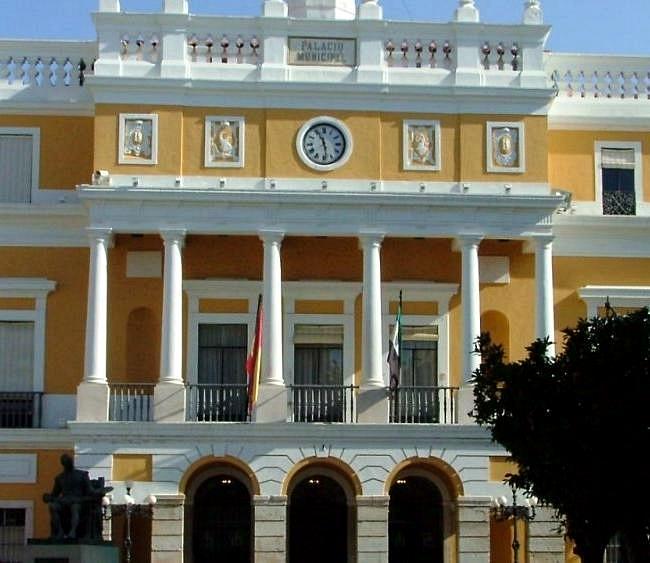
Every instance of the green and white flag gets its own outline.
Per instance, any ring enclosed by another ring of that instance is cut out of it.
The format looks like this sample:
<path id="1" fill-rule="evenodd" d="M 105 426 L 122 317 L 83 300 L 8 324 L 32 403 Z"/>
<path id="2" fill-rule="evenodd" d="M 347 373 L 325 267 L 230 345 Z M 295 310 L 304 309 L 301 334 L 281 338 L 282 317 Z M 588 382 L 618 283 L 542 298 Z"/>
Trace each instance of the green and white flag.
<path id="1" fill-rule="evenodd" d="M 398 310 L 392 335 L 389 341 L 389 350 L 387 360 L 389 367 L 389 387 L 392 393 L 396 390 L 399 384 L 400 376 L 400 370 L 401 364 L 400 360 L 401 348 L 401 325 L 402 303 L 402 293 L 400 290 Z"/>

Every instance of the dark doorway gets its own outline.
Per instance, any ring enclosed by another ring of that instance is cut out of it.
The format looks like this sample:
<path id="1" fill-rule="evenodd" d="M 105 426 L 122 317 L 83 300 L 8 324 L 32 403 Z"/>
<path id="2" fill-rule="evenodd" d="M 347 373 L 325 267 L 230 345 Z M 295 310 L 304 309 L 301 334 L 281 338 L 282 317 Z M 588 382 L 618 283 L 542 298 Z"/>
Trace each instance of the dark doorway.
<path id="1" fill-rule="evenodd" d="M 407 476 L 396 480 L 390 490 L 389 515 L 389 563 L 443 563 L 443 521 L 442 498 L 439 489 L 427 478 L 415 476 Z"/>
<path id="2" fill-rule="evenodd" d="M 199 486 L 194 496 L 192 545 L 193 551 L 193 561 L 199 563 L 225 562 L 232 563 L 251 563 L 251 498 L 247 487 L 232 475 L 224 474 L 210 478 Z"/>
<path id="3" fill-rule="evenodd" d="M 289 509 L 289 563 L 345 563 L 348 559 L 348 510 L 346 496 L 342 488 L 334 479 L 325 476 L 318 475 L 305 478 L 298 483 L 291 494 Z"/>

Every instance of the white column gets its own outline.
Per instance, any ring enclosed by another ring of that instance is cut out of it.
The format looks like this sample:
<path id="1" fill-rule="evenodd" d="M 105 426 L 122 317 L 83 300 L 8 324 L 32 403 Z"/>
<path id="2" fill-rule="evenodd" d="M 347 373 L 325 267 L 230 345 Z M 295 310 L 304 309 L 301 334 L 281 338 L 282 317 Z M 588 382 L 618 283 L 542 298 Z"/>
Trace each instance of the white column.
<path id="1" fill-rule="evenodd" d="M 551 339 L 551 344 L 546 352 L 550 357 L 555 355 L 554 303 L 553 279 L 552 258 L 552 237 L 540 237 L 535 240 L 535 263 L 536 285 L 536 338 L 547 338 Z"/>
<path id="2" fill-rule="evenodd" d="M 381 275 L 380 252 L 383 235 L 374 234 L 360 236 L 360 240 L 363 253 L 363 340 L 362 363 L 362 387 L 385 387 L 383 372 L 381 298 Z"/>
<path id="3" fill-rule="evenodd" d="M 463 361 L 463 386 L 468 384 L 474 371 L 480 366 L 480 356 L 474 353 L 474 347 L 476 340 L 480 335 L 480 301 L 478 247 L 482 237 L 474 236 L 464 236 L 458 238 L 458 243 L 461 248 L 462 256 L 462 305 L 463 327 L 462 349 Z"/>
<path id="4" fill-rule="evenodd" d="M 282 290 L 281 267 L 281 246 L 284 234 L 280 232 L 271 232 L 267 231 L 260 233 L 260 237 L 263 242 L 264 253 L 263 274 L 263 304 L 264 312 L 262 369 L 261 384 L 284 386 L 283 367 L 282 332 Z"/>
<path id="5" fill-rule="evenodd" d="M 108 288 L 108 249 L 112 244 L 112 234 L 111 229 L 89 228 L 88 232 L 90 247 L 90 256 L 87 317 L 86 324 L 84 382 L 106 384 L 107 330 Z"/>
<path id="6" fill-rule="evenodd" d="M 169 383 L 182 384 L 183 380 L 182 369 L 182 358 L 183 340 L 182 327 L 183 323 L 182 310 L 183 299 L 182 288 L 182 252 L 186 231 L 180 229 L 176 230 L 167 230 L 160 232 L 164 242 L 164 278 L 162 324 L 161 341 L 160 383 Z"/>

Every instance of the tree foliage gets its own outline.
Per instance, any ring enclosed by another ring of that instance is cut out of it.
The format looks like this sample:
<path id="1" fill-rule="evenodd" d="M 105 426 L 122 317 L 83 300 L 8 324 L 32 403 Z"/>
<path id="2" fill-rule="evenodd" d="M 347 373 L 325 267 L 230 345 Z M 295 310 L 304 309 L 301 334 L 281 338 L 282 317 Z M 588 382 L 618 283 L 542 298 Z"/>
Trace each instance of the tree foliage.
<path id="1" fill-rule="evenodd" d="M 479 424 L 491 427 L 492 439 L 506 448 L 519 467 L 519 474 L 511 477 L 512 483 L 555 508 L 584 563 L 602 563 L 604 547 L 613 533 L 621 533 L 628 550 L 628 562 L 650 562 L 648 534 L 650 530 L 650 465 L 646 460 L 650 445 L 650 314 L 647 308 L 625 315 L 617 315 L 607 307 L 607 316 L 578 321 L 577 327 L 564 330 L 564 351 L 554 358 L 547 357 L 548 340 L 536 340 L 527 349 L 527 358 L 517 362 L 505 362 L 503 348 L 491 342 L 489 335 L 483 334 L 477 344 L 483 360 L 475 375 L 475 404 L 473 415 Z"/>

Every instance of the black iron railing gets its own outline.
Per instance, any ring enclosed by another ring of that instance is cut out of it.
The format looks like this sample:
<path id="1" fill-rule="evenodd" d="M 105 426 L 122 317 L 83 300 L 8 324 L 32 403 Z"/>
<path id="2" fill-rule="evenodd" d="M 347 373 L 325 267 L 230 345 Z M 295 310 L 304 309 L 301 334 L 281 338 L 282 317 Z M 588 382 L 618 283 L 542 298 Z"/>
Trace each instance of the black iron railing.
<path id="1" fill-rule="evenodd" d="M 42 392 L 14 392 L 0 391 L 0 428 L 40 428 L 42 423 Z"/>
<path id="2" fill-rule="evenodd" d="M 291 385 L 290 389 L 292 404 L 292 422 L 356 422 L 357 416 L 355 402 L 355 391 L 358 387 L 354 385 Z"/>
<path id="3" fill-rule="evenodd" d="M 603 199 L 603 215 L 636 215 L 636 208 L 635 193 L 631 192 L 615 190 L 604 190 L 602 195 Z"/>
<path id="4" fill-rule="evenodd" d="M 457 406 L 458 388 L 454 387 L 420 386 L 400 386 L 390 395 L 390 423 L 424 423 L 457 424 Z"/>
<path id="5" fill-rule="evenodd" d="M 110 383 L 109 421 L 128 421 L 145 422 L 153 420 L 153 400 L 154 384 L 148 383 Z"/>
<path id="6" fill-rule="evenodd" d="M 248 420 L 248 387 L 246 383 L 240 384 L 188 384 L 188 403 L 186 413 L 187 421 L 210 422 L 242 422 Z"/>

